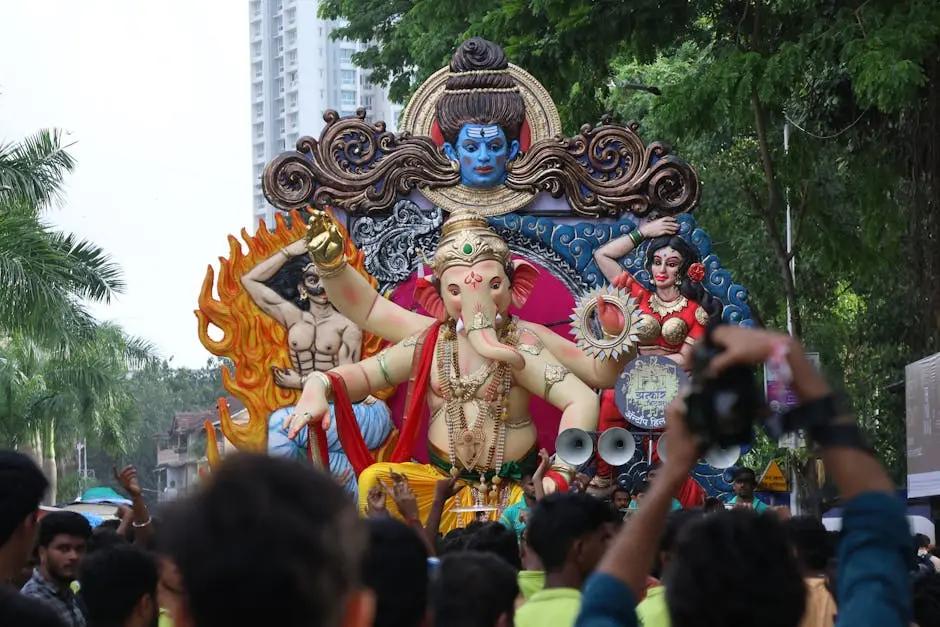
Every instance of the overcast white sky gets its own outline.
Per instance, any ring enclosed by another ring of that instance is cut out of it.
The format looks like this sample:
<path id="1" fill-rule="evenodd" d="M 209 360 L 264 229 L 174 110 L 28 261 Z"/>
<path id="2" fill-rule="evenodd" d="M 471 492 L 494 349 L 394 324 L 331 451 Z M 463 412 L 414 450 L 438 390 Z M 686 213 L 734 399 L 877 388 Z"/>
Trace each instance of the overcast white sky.
<path id="1" fill-rule="evenodd" d="M 95 311 L 101 318 L 115 320 L 132 333 L 152 340 L 174 365 L 201 366 L 209 356 L 199 343 L 193 310 L 207 265 L 227 254 L 226 234 L 235 233 L 251 221 L 251 166 L 250 162 L 248 4 L 242 0 L 0 0 L 0 141 L 11 141 L 45 127 L 59 127 L 70 132 L 78 167 L 68 181 L 66 203 L 47 217 L 57 227 L 78 233 L 104 247 L 124 269 L 129 289 L 115 304 Z"/>

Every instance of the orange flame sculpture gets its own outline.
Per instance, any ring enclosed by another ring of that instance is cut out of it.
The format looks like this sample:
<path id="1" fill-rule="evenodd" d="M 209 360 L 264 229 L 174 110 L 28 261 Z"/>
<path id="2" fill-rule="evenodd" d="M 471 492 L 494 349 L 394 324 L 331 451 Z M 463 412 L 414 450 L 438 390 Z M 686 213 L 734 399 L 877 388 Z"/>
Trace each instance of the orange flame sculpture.
<path id="1" fill-rule="evenodd" d="M 235 424 L 229 413 L 227 403 L 221 398 L 218 405 L 221 429 L 225 437 L 239 450 L 267 452 L 268 416 L 278 408 L 296 404 L 301 391 L 281 388 L 274 383 L 271 366 L 290 368 L 286 329 L 260 310 L 244 290 L 240 278 L 257 264 L 306 235 L 306 226 L 300 214 L 295 210 L 291 215 L 291 228 L 280 213 L 276 217 L 276 229 L 271 233 L 261 220 L 254 236 L 250 236 L 244 228 L 240 234 L 248 249 L 247 255 L 235 236 L 229 235 L 230 252 L 228 260 L 220 257 L 218 281 L 211 264 L 207 269 L 195 313 L 199 323 L 199 338 L 210 354 L 231 359 L 235 368 L 234 375 L 227 366 L 222 368 L 223 386 L 244 404 L 249 414 L 248 424 Z M 347 235 L 346 252 L 349 263 L 375 287 L 377 283 L 365 270 L 365 255 L 357 249 Z M 368 358 L 384 348 L 386 341 L 364 331 L 361 358 Z M 218 461 L 218 450 L 216 446 L 213 429 L 210 438 L 210 462 Z M 222 332 L 222 337 L 216 341 L 208 333 L 210 323 Z M 218 299 L 213 296 L 213 285 L 217 287 Z M 337 223 L 343 234 L 348 235 L 341 223 Z"/>

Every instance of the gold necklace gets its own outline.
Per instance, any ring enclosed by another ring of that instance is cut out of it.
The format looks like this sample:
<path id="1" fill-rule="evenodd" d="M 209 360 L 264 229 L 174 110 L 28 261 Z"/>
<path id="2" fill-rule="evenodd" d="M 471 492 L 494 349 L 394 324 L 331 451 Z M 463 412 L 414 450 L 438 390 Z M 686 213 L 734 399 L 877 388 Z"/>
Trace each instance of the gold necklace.
<path id="1" fill-rule="evenodd" d="M 665 316 L 682 310 L 688 305 L 688 299 L 682 295 L 671 301 L 664 301 L 655 293 L 651 293 L 649 301 L 650 309 L 658 315 Z"/>
<path id="2" fill-rule="evenodd" d="M 438 370 L 442 393 L 445 403 L 445 417 L 450 445 L 451 474 L 460 474 L 458 464 L 466 470 L 480 469 L 488 470 L 502 465 L 505 442 L 505 423 L 508 416 L 507 402 L 512 380 L 511 370 L 506 363 L 491 362 L 474 373 L 465 377 L 460 376 L 456 333 L 453 325 L 443 326 L 437 352 Z M 518 339 L 516 321 L 512 320 L 499 331 L 500 341 L 509 346 L 514 346 Z M 468 425 L 463 405 L 473 400 L 480 410 L 472 427 Z M 485 447 L 486 435 L 484 427 L 488 418 L 493 418 L 493 437 L 489 447 Z M 491 375 L 490 383 L 483 394 L 483 399 L 476 398 L 480 389 Z M 481 489 L 486 489 L 481 479 Z M 485 452 L 487 459 L 482 463 Z"/>

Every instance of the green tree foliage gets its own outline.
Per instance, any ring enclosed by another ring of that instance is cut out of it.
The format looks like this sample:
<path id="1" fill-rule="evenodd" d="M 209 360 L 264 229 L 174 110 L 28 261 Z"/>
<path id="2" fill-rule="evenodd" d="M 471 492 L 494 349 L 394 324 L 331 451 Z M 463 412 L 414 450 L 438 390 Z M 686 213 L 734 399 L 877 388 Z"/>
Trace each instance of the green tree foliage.
<path id="1" fill-rule="evenodd" d="M 90 331 L 94 324 L 86 309 L 87 301 L 106 303 L 116 294 L 124 291 L 122 272 L 99 247 L 74 235 L 51 229 L 43 219 L 45 212 L 61 199 L 65 176 L 74 168 L 75 162 L 68 152 L 60 131 L 44 130 L 18 142 L 0 144 L 0 335 L 18 332 L 62 343 Z"/>
<path id="2" fill-rule="evenodd" d="M 75 450 L 75 443 L 87 438 L 105 450 L 118 454 L 128 448 L 130 434 L 137 419 L 137 406 L 129 392 L 126 379 L 129 370 L 140 367 L 152 360 L 153 349 L 145 342 L 128 336 L 117 326 L 102 324 L 95 327 L 89 336 L 72 342 L 66 347 L 51 348 L 22 335 L 13 335 L 0 350 L 0 438 L 30 452 L 43 464 L 51 482 L 50 499 L 55 502 L 58 460 L 62 454 L 69 455 Z"/>
<path id="3" fill-rule="evenodd" d="M 372 71 L 374 82 L 391 84 L 393 98 L 404 99 L 426 77 L 446 64 L 455 46 L 467 36 L 484 36 L 503 45 L 512 61 L 533 73 L 552 92 L 568 132 L 610 110 L 619 121 L 639 120 L 645 138 L 666 141 L 698 168 L 705 188 L 696 217 L 709 232 L 722 261 L 749 290 L 755 314 L 767 326 L 786 329 L 789 304 L 796 332 L 810 348 L 819 351 L 826 374 L 843 384 L 897 479 L 903 478 L 905 453 L 903 394 L 896 391 L 906 363 L 940 350 L 940 51 L 940 5 L 932 0 L 775 0 L 739 0 L 651 3 L 578 0 L 517 0 L 464 4 L 442 11 L 437 3 L 401 0 L 325 0 L 321 14 L 350 20 L 336 35 L 374 43 L 353 60 Z M 747 460 L 760 467 L 783 451 L 764 441 Z M 793 247 L 786 247 L 786 205 L 791 206 Z M 623 86 L 652 85 L 662 90 L 660 97 Z M 789 150 L 784 149 L 783 128 L 790 121 Z"/>
<path id="4" fill-rule="evenodd" d="M 148 499 L 152 499 L 158 486 L 154 471 L 156 467 L 156 436 L 168 433 L 176 412 L 201 410 L 214 407 L 220 397 L 229 396 L 222 386 L 221 375 L 222 360 L 214 358 L 209 360 L 202 369 L 174 368 L 166 361 L 153 362 L 134 372 L 126 382 L 128 394 L 134 398 L 139 418 L 129 436 L 131 444 L 124 452 L 97 446 L 90 447 L 88 462 L 101 482 L 118 487 L 112 476 L 112 468 L 132 464 L 137 467 L 140 482 Z"/>

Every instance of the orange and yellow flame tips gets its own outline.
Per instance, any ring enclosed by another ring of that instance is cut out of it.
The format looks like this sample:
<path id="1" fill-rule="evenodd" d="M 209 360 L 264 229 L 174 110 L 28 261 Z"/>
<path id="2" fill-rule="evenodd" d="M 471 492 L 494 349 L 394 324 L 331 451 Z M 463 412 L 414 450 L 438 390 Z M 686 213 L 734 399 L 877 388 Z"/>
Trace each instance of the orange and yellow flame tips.
<path id="1" fill-rule="evenodd" d="M 220 424 L 224 436 L 239 450 L 265 452 L 267 445 L 267 424 L 270 414 L 279 408 L 295 404 L 300 395 L 299 391 L 280 388 L 274 382 L 271 367 L 290 368 L 286 329 L 261 311 L 244 290 L 239 279 L 252 268 L 306 235 L 306 225 L 297 211 L 291 214 L 290 229 L 281 213 L 277 215 L 275 230 L 271 233 L 261 220 L 253 237 L 244 229 L 240 232 L 247 249 L 247 254 L 238 239 L 230 234 L 228 238 L 230 249 L 228 258 L 221 258 L 217 278 L 211 264 L 207 269 L 198 300 L 196 313 L 200 341 L 211 354 L 230 359 L 234 365 L 234 373 L 227 366 L 222 369 L 223 384 L 226 390 L 244 403 L 250 419 L 244 424 L 235 424 L 224 402 L 220 402 Z M 365 272 L 365 258 L 348 237 L 346 254 L 349 264 L 376 286 L 377 282 Z M 372 356 L 384 347 L 384 341 L 368 333 L 363 333 L 362 359 Z M 209 336 L 209 325 L 216 327 L 217 340 Z M 345 236 L 345 229 L 339 224 Z"/>

